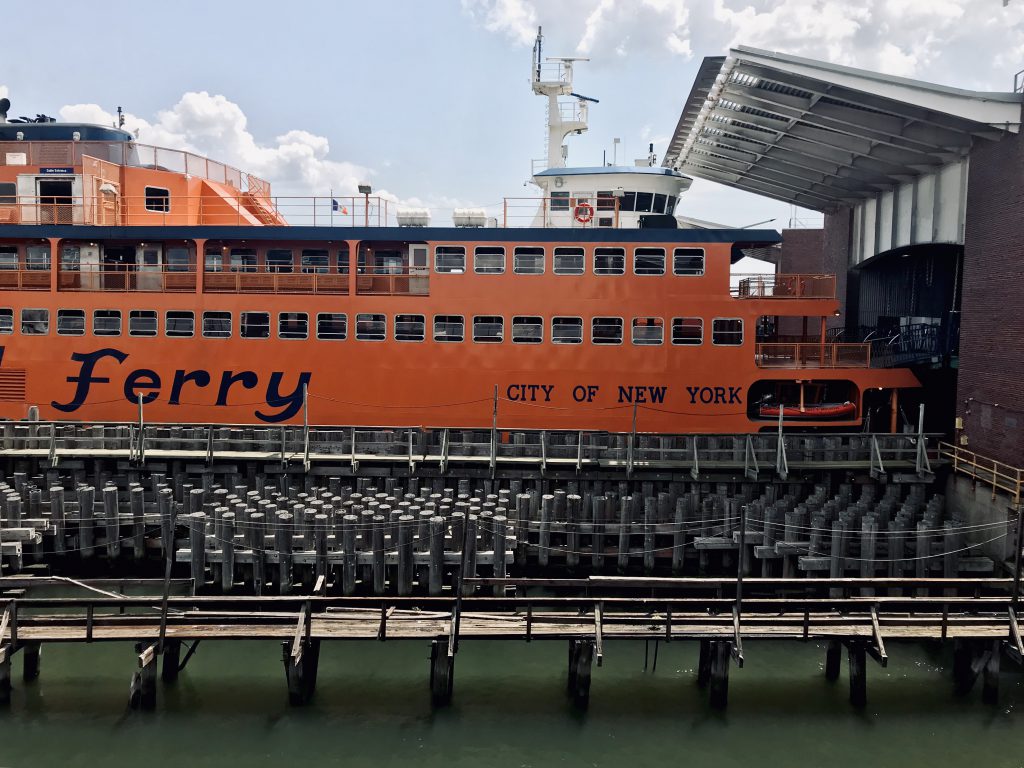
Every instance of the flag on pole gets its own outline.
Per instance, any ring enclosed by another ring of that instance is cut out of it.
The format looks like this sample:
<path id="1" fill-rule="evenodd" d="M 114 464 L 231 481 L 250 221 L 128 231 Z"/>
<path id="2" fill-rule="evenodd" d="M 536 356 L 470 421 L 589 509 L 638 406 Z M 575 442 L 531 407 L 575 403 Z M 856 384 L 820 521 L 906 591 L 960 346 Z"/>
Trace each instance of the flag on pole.
<path id="1" fill-rule="evenodd" d="M 337 200 L 332 198 L 332 212 L 339 212 L 344 215 L 348 215 L 348 211 L 346 206 L 340 204 Z"/>

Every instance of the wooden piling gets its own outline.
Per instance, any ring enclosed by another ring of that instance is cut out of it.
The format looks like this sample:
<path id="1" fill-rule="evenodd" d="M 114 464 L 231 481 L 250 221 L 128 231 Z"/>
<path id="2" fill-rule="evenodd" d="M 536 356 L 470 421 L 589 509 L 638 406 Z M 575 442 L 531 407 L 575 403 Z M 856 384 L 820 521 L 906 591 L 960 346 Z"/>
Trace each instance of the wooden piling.
<path id="1" fill-rule="evenodd" d="M 451 703 L 453 693 L 454 675 L 454 655 L 449 653 L 449 638 L 439 638 L 431 641 L 430 670 L 430 681 L 431 701 L 434 706 L 445 706 Z"/>
<path id="2" fill-rule="evenodd" d="M 731 660 L 732 643 L 728 641 L 716 640 L 712 642 L 709 698 L 712 707 L 718 709 L 724 709 L 728 701 L 728 683 Z"/>
<path id="3" fill-rule="evenodd" d="M 850 686 L 850 703 L 856 707 L 864 707 L 867 701 L 866 680 L 866 644 L 861 641 L 851 641 L 847 643 L 848 655 L 848 666 Z"/>
<path id="4" fill-rule="evenodd" d="M 839 678 L 840 673 L 842 650 L 842 645 L 839 639 L 827 640 L 826 647 L 825 676 L 827 681 L 834 682 Z"/>
<path id="5" fill-rule="evenodd" d="M 140 486 L 133 486 L 130 491 L 130 506 L 133 523 L 133 559 L 140 560 L 145 556 L 145 550 L 144 489 Z"/>
<path id="6" fill-rule="evenodd" d="M 23 680 L 26 682 L 34 681 L 39 677 L 41 657 L 41 643 L 37 642 L 27 642 L 23 646 L 21 651 L 23 655 Z"/>
<path id="7" fill-rule="evenodd" d="M 411 515 L 400 515 L 398 522 L 398 556 L 397 593 L 401 596 L 411 595 L 412 590 L 414 567 L 413 534 L 417 519 Z"/>
<path id="8" fill-rule="evenodd" d="M 356 527 L 359 519 L 355 514 L 343 515 L 342 522 L 343 556 L 342 579 L 343 594 L 348 595 L 354 594 L 356 586 L 357 556 L 356 551 Z"/>

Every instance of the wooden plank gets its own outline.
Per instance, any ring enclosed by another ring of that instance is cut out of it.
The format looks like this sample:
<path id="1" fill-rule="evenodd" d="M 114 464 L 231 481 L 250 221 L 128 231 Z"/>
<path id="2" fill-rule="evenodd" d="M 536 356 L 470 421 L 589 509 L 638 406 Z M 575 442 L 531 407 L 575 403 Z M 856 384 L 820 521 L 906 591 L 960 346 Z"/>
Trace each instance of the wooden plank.
<path id="1" fill-rule="evenodd" d="M 1015 659 L 1018 664 L 1024 663 L 1024 646 L 1015 609 L 1011 607 L 1008 612 L 1009 619 L 1010 637 L 1011 646 L 1009 645 L 1008 650 Z M 0 633 L 1 638 L 3 633 Z"/>
<path id="2" fill-rule="evenodd" d="M 293 665 L 298 665 L 302 659 L 303 647 L 303 641 L 307 624 L 306 617 L 308 607 L 304 605 L 299 614 L 297 623 L 295 629 L 291 652 L 291 657 Z"/>
<path id="3" fill-rule="evenodd" d="M 886 667 L 888 660 L 880 628 L 877 607 L 872 607 L 871 612 L 873 646 L 868 646 L 866 650 L 882 667 Z"/>
<path id="4" fill-rule="evenodd" d="M 7 630 L 8 624 L 9 624 L 14 603 L 10 602 L 7 606 L 0 621 L 0 641 L 1 643 Z"/>
<path id="5" fill-rule="evenodd" d="M 732 611 L 732 624 L 733 632 L 732 657 L 736 662 L 738 667 L 742 668 L 744 663 L 740 617 L 738 607 L 734 605 Z"/>
<path id="6" fill-rule="evenodd" d="M 449 659 L 454 658 L 455 649 L 458 638 L 458 624 L 456 620 L 456 614 L 454 610 L 450 615 L 449 622 L 449 629 L 447 649 L 447 655 Z"/>
<path id="7" fill-rule="evenodd" d="M 594 604 L 594 621 L 595 643 L 596 660 L 599 667 L 603 665 L 603 633 L 602 620 L 603 604 L 599 601 Z"/>

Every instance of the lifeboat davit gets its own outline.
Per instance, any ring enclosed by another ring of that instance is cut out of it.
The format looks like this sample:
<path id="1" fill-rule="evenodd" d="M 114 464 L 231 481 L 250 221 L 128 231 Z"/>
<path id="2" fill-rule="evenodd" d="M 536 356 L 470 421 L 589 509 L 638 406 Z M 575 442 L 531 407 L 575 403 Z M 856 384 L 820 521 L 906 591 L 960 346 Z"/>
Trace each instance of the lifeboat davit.
<path id="1" fill-rule="evenodd" d="M 789 420 L 812 420 L 853 418 L 856 414 L 856 405 L 848 401 L 843 403 L 832 403 L 810 404 L 805 405 L 802 410 L 798 406 L 792 405 L 785 406 L 783 418 Z M 767 404 L 760 407 L 759 414 L 761 418 L 779 418 L 780 406 L 776 404 Z"/>

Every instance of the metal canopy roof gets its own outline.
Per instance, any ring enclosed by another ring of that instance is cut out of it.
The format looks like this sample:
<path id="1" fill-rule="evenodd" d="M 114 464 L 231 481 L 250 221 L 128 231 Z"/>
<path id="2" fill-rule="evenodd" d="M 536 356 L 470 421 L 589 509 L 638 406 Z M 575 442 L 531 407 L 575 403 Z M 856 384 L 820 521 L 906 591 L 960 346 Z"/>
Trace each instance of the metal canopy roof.
<path id="1" fill-rule="evenodd" d="M 685 173 L 819 211 L 850 205 L 963 158 L 977 140 L 993 140 L 1020 129 L 1022 94 L 972 92 L 746 47 L 731 49 L 728 57 L 708 57 L 703 60 L 662 164 Z"/>

